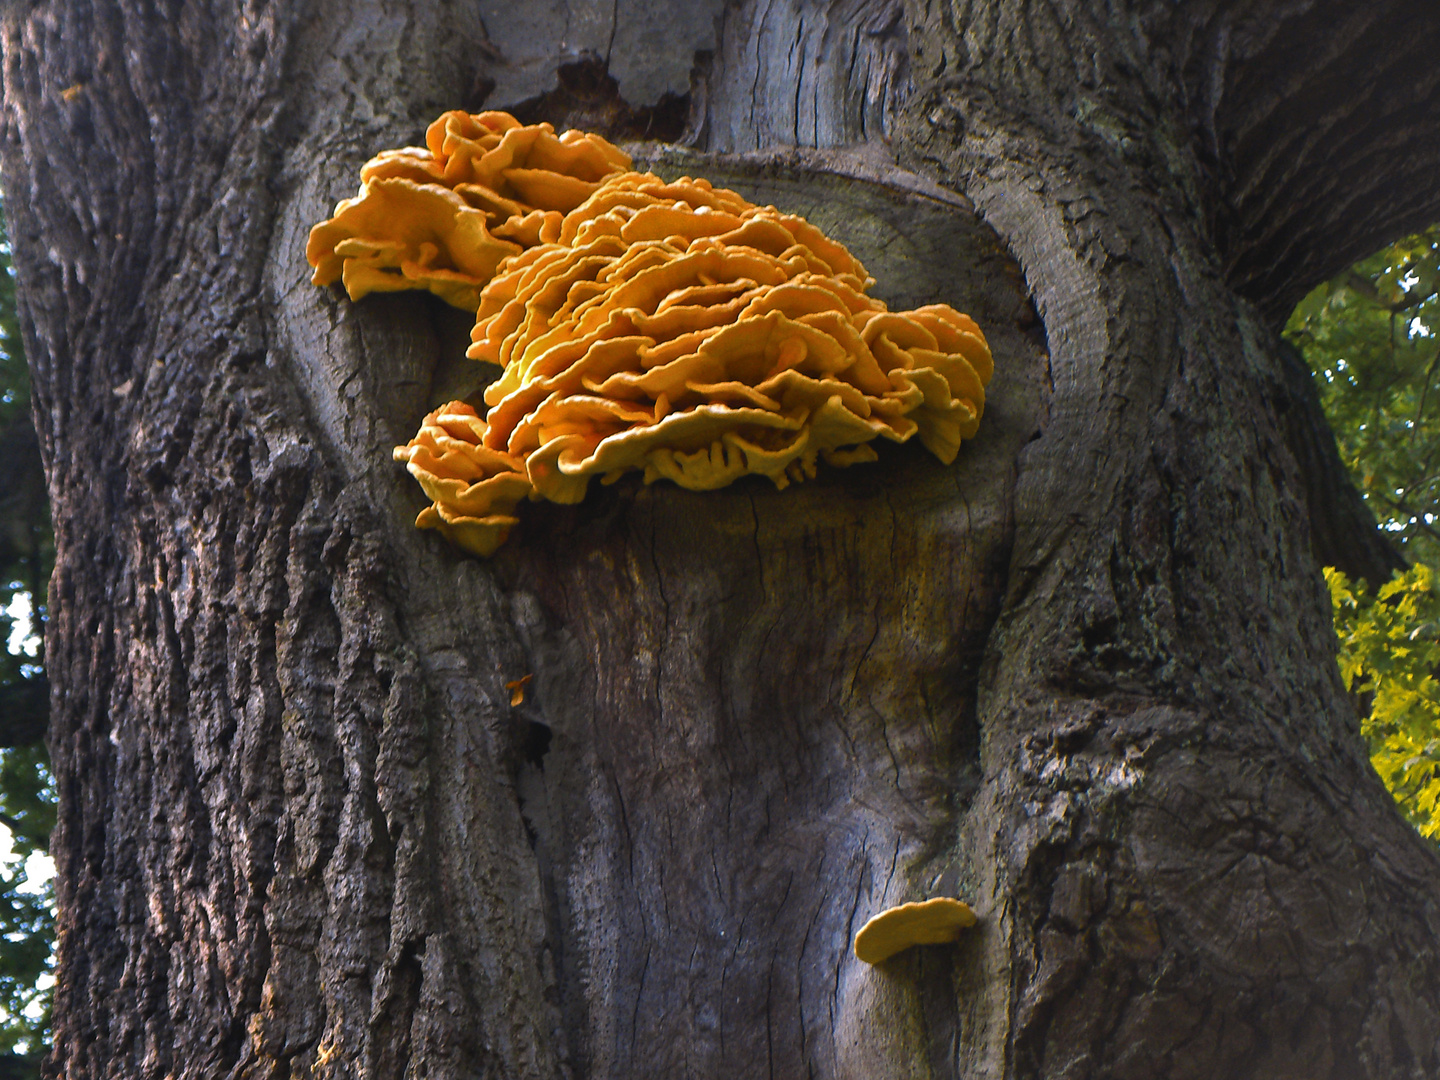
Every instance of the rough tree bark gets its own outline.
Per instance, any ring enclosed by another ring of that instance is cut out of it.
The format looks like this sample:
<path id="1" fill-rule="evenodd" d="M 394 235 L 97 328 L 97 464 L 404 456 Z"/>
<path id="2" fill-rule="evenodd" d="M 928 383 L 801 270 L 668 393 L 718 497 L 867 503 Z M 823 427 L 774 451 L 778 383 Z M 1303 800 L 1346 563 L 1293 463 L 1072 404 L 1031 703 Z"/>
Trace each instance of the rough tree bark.
<path id="1" fill-rule="evenodd" d="M 1440 862 L 1402 823 L 1369 766 L 1337 675 L 1315 547 L 1384 571 L 1387 556 L 1300 466 L 1328 467 L 1312 401 L 1288 374 L 1273 326 L 1309 283 L 1440 211 L 1440 21 L 1409 0 L 1157 0 L 594 2 L 41 0 L 4 8 L 4 174 L 57 541 L 49 633 L 61 926 L 53 1075 L 72 1077 L 610 1077 L 1419 1078 L 1440 1073 Z M 351 302 L 307 284 L 302 240 L 376 149 L 411 142 L 441 109 L 481 103 L 689 144 L 636 149 L 663 171 L 698 171 L 813 217 L 855 246 L 893 301 L 943 299 L 975 314 L 994 342 L 998 368 L 981 436 L 949 470 L 907 449 L 779 494 L 752 482 L 709 496 L 624 482 L 570 508 L 533 506 L 501 555 L 482 564 L 409 527 L 418 495 L 388 457 L 429 404 L 475 377 L 456 357 L 468 322 L 415 295 Z M 970 899 L 983 921 L 958 948 L 919 950 L 872 970 L 848 952 L 858 923 L 885 905 L 945 891 Z M 534 673 L 526 703 L 511 709 L 504 683 Z"/>

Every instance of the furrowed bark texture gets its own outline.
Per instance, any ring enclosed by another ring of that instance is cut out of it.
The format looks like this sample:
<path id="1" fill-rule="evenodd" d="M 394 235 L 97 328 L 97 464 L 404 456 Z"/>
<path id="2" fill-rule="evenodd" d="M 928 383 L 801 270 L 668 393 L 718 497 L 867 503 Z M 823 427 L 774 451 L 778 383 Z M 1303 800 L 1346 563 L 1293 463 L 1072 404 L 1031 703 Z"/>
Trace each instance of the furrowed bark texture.
<path id="1" fill-rule="evenodd" d="M 1006 604 L 988 646 L 998 665 L 980 691 L 986 786 L 971 807 L 993 827 L 971 826 L 1007 906 L 1003 950 L 991 962 L 1011 975 L 1005 1022 L 982 1059 L 996 1072 L 1026 1076 L 1423 1077 L 1440 1063 L 1440 958 L 1435 947 L 1434 856 L 1403 829 L 1365 763 L 1331 666 L 1332 634 L 1306 536 L 1302 491 L 1276 405 L 1294 399 L 1264 309 L 1302 293 L 1319 260 L 1255 264 L 1282 233 L 1292 246 L 1319 242 L 1293 214 L 1313 173 L 1364 188 L 1387 125 L 1352 131 L 1355 145 L 1293 144 L 1259 176 L 1257 134 L 1299 122 L 1338 123 L 1333 81 L 1368 57 L 1384 71 L 1393 56 L 1366 46 L 1358 25 L 1321 52 L 1296 47 L 1313 27 L 1346 11 L 1330 3 L 1256 6 L 1135 4 L 1124 19 L 1090 4 L 923 4 L 905 156 L 969 195 L 1017 255 L 1047 330 L 1054 390 L 1042 436 L 1028 448 L 1017 484 L 1015 542 Z M 1368 8 L 1367 31 L 1394 33 L 1396 70 L 1411 71 L 1417 38 L 1434 48 L 1440 25 L 1400 3 Z M 1325 214 L 1341 251 L 1379 240 L 1380 211 L 1344 224 Z M 1423 157 L 1438 145 L 1433 122 L 1411 129 Z M 1423 83 L 1415 115 L 1435 116 L 1434 83 Z M 1221 146 L 1218 168 L 1206 160 L 1206 122 Z M 1417 188 L 1416 201 L 1434 207 L 1434 184 Z M 1255 200 L 1274 200 L 1260 226 Z"/>
<path id="2" fill-rule="evenodd" d="M 5 181 L 58 542 L 49 632 L 61 927 L 53 1075 L 72 1077 L 1108 1077 L 1425 1077 L 1440 1069 L 1440 863 L 1402 823 L 1368 765 L 1339 682 L 1308 522 L 1323 517 L 1302 480 L 1314 408 L 1287 378 L 1270 323 L 1331 259 L 1379 246 L 1399 221 L 1377 162 L 1397 139 L 1434 161 L 1435 87 L 1361 125 L 1332 91 L 1368 60 L 1414 84 L 1425 31 L 1398 2 L 1372 4 L 1327 51 L 1286 46 L 1343 7 L 1302 1 L 1239 18 L 1228 4 L 816 3 L 504 5 L 375 0 L 349 5 L 71 0 L 4 11 Z M 309 285 L 303 240 L 377 149 L 415 142 L 433 116 L 455 104 L 555 108 L 555 71 L 581 61 L 613 75 L 586 114 L 628 118 L 688 90 L 691 149 L 636 148 L 659 172 L 700 174 L 813 219 L 857 250 L 893 304 L 947 300 L 981 321 L 998 359 L 982 435 L 947 469 L 911 447 L 780 493 L 754 482 L 704 495 L 626 480 L 571 508 L 534 504 L 497 558 L 480 563 L 409 527 L 421 496 L 389 457 L 431 405 L 477 385 L 462 354 L 470 319 L 422 296 L 347 298 Z M 983 921 L 963 943 L 867 968 L 848 949 L 859 923 L 887 905 L 939 893 L 970 899 Z M 1346 137 L 1269 147 L 1309 117 Z M 1414 169 L 1411 205 L 1437 209 L 1437 184 Z M 1355 214 L 1322 213 L 1327 191 L 1354 191 Z M 518 707 L 504 685 L 534 675 Z"/>

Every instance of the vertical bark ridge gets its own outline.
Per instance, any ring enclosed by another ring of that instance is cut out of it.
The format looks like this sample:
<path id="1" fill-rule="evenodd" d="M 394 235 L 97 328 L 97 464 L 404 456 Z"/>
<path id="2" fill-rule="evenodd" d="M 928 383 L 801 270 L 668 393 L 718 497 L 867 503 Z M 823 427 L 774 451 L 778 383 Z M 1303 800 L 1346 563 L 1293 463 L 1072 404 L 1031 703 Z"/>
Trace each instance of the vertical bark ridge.
<path id="1" fill-rule="evenodd" d="M 62 913 L 54 1071 L 73 1076 L 306 1075 L 327 1055 L 360 1061 L 395 1003 L 385 964 L 393 905 L 404 933 L 391 965 L 413 966 L 415 910 L 429 894 L 428 866 L 416 866 L 426 829 L 411 777 L 426 735 L 412 659 L 401 663 L 373 546 L 337 528 L 335 476 L 299 425 L 305 406 L 274 373 L 258 305 L 274 207 L 270 191 L 287 26 L 279 6 L 204 12 L 149 4 L 9 11 L 5 21 L 9 190 L 21 271 L 28 281 L 38 409 L 57 514 L 59 556 L 48 659 L 61 678 L 53 752 L 63 807 L 56 839 Z M 399 996 L 406 1035 L 417 1010 L 412 990 Z M 115 166 L 97 169 L 86 159 L 98 148 Z M 381 792 L 376 774 L 406 787 Z M 399 850 L 380 806 L 389 805 Z M 382 1007 L 370 1008 L 377 975 Z M 381 1061 L 393 1045 L 368 1048 Z"/>
<path id="2" fill-rule="evenodd" d="M 1432 1036 L 1440 964 L 1430 940 L 1440 909 L 1408 888 L 1435 863 L 1399 819 L 1365 761 L 1355 722 L 1334 676 L 1327 605 L 1308 547 L 1296 469 L 1271 404 L 1285 379 L 1261 315 L 1231 294 L 1209 224 L 1214 189 L 1184 138 L 1186 89 L 1157 57 L 1147 23 L 1108 16 L 1085 5 L 951 5 L 962 33 L 920 39 L 919 86 L 904 128 L 911 158 L 970 197 L 1018 256 L 1046 327 L 1055 389 L 1042 438 L 1027 449 L 1017 489 L 1017 531 L 1011 590 L 992 644 L 999 666 L 980 697 L 987 788 L 974 805 L 1011 807 L 1003 827 L 972 817 L 973 842 L 994 859 L 997 893 L 1015 900 L 985 962 L 1013 975 L 1000 1020 L 979 1021 L 990 1043 L 966 1048 L 972 1067 L 1013 1076 L 1423 1076 L 1440 1054 Z M 1314 897 L 1313 867 L 1343 864 L 1365 881 Z M 1283 1012 L 1284 1040 L 1254 1018 Z M 1410 1018 L 1388 1038 L 1375 1038 L 1397 1011 Z M 1385 934 L 1364 934 L 1384 910 L 1393 919 Z M 1116 456 L 1119 446 L 1146 446 L 1146 453 Z"/>
<path id="3" fill-rule="evenodd" d="M 61 910 L 55 1068 L 79 1075 L 164 1075 L 183 1060 L 222 1073 L 241 1049 L 235 1014 L 257 991 L 269 945 L 258 912 L 269 869 L 263 825 L 253 861 L 238 856 L 247 816 L 232 800 L 238 777 L 222 763 L 238 721 L 223 688 L 247 666 L 223 608 L 243 556 L 229 542 L 238 533 L 267 538 L 225 495 L 247 481 L 244 439 L 233 438 L 246 410 L 221 403 L 244 388 L 246 272 L 254 278 L 261 259 L 226 248 L 226 214 L 201 213 L 226 170 L 217 144 L 259 150 L 284 24 L 255 10 L 198 34 L 193 15 L 153 6 L 78 5 L 62 11 L 12 8 L 5 16 L 6 168 L 18 263 L 29 283 L 27 315 L 39 418 L 57 524 L 57 569 L 47 658 L 59 679 L 52 748 L 63 811 L 55 839 Z M 207 47 L 245 67 L 238 110 L 252 121 L 209 142 L 186 103 L 215 92 L 227 65 L 208 62 Z M 230 217 L 252 215 L 263 236 L 264 202 L 242 178 L 231 192 Z M 218 610 L 195 578 L 215 575 Z M 162 23 L 200 48 L 186 57 Z M 218 224 L 210 236 L 188 225 L 203 219 Z M 286 502 L 278 493 L 266 503 L 283 516 Z M 213 411 L 201 417 L 200 398 L 212 394 Z M 198 478 L 189 470 L 198 457 L 210 468 Z"/>
<path id="4" fill-rule="evenodd" d="M 910 87 L 908 48 L 900 0 L 756 0 L 726 7 L 719 25 L 717 48 L 696 92 L 694 129 L 686 139 L 708 150 L 729 153 L 769 149 L 776 146 L 833 147 L 886 138 Z"/>

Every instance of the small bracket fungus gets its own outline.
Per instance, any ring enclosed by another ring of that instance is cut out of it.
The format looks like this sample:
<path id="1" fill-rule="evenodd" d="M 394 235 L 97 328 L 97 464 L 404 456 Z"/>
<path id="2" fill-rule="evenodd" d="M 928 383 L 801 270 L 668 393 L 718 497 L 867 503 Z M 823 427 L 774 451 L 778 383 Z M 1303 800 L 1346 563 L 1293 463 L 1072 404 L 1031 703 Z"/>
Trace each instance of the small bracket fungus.
<path id="1" fill-rule="evenodd" d="M 856 957 L 867 964 L 876 965 L 915 945 L 949 944 L 958 940 L 962 930 L 976 924 L 977 918 L 971 907 L 958 900 L 938 897 L 926 901 L 908 903 L 887 909 L 869 920 L 856 935 L 853 947 Z"/>
<path id="2" fill-rule="evenodd" d="M 430 413 L 411 442 L 395 451 L 433 501 L 416 521 L 478 555 L 491 555 L 507 537 L 521 498 L 579 503 L 594 476 L 609 484 L 631 470 L 694 490 L 714 490 L 750 473 L 766 476 L 779 488 L 815 475 L 817 459 L 838 466 L 874 460 L 873 439 L 907 442 L 913 435 L 947 465 L 978 428 L 993 364 L 985 338 L 972 320 L 943 303 L 897 313 L 866 293 L 873 281 L 847 249 L 804 220 L 688 177 L 672 182 L 628 170 L 630 159 L 599 136 L 520 124 L 505 113 L 451 113 L 430 126 L 426 147 L 387 151 L 364 166 L 360 194 L 312 231 L 307 251 L 317 285 L 341 279 L 354 300 L 372 291 L 423 288 L 477 314 L 468 356 L 504 369 L 484 393 L 486 415 L 457 400 Z"/>
<path id="3" fill-rule="evenodd" d="M 533 680 L 533 672 L 523 676 L 519 679 L 505 683 L 505 687 L 510 693 L 510 704 L 513 708 L 523 704 L 525 697 L 525 688 Z"/>

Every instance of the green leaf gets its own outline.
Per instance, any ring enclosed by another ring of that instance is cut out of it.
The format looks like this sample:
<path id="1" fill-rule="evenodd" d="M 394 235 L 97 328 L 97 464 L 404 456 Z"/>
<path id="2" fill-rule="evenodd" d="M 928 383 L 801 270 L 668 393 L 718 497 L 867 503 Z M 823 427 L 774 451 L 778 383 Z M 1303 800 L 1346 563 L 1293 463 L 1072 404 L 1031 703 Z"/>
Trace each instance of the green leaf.
<path id="1" fill-rule="evenodd" d="M 1405 574 L 1398 573 L 1372 595 L 1364 582 L 1351 582 L 1333 567 L 1325 570 L 1339 646 L 1338 662 L 1343 683 L 1354 696 L 1363 692 L 1370 700 L 1362 709 L 1362 731 L 1369 745 L 1372 764 L 1407 817 L 1423 835 L 1440 840 L 1440 683 L 1435 676 L 1440 664 L 1440 596 L 1431 567 L 1419 563 Z"/>

